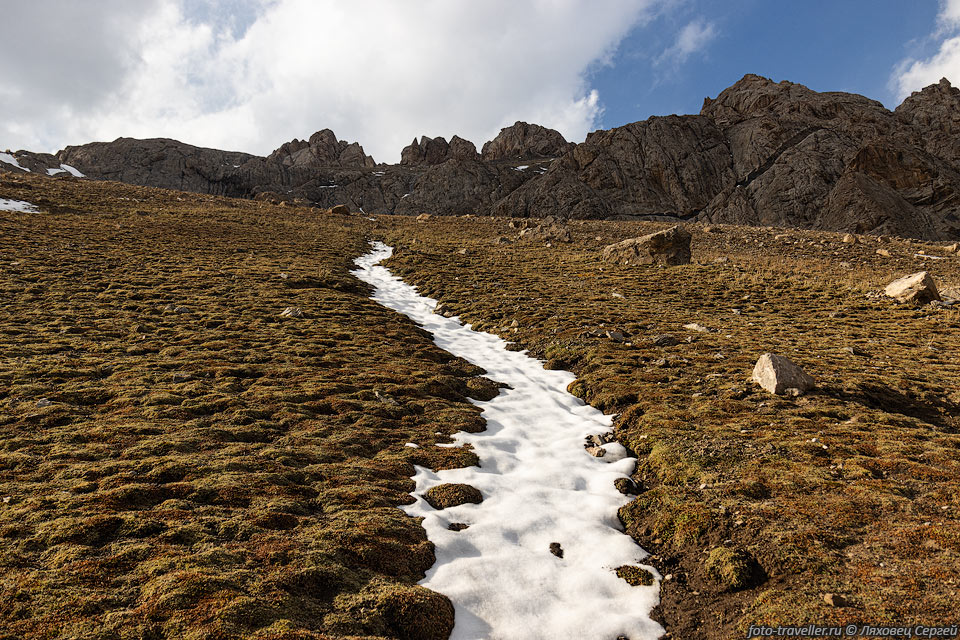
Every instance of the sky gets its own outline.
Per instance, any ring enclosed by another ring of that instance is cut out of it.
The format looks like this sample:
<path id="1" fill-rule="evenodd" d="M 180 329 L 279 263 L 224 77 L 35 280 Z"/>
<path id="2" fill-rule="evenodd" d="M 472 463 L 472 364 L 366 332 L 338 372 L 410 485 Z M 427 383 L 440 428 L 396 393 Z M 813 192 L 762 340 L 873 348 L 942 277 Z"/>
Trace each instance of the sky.
<path id="1" fill-rule="evenodd" d="M 0 149 L 53 152 L 65 146 L 120 137 L 166 137 L 197 145 L 266 155 L 285 142 L 330 127 L 342 140 L 357 141 L 378 161 L 395 162 L 414 136 L 461 136 L 481 145 L 519 119 L 554 128 L 578 143 L 592 130 L 615 127 L 656 115 L 698 113 L 705 97 L 713 97 L 748 73 L 805 84 L 814 90 L 859 92 L 894 109 L 908 94 L 945 77 L 960 86 L 960 0 L 805 0 L 799 3 L 758 0 L 411 0 L 100 0 L 91 3 L 72 0 L 0 0 L 6 30 L 0 42 Z"/>

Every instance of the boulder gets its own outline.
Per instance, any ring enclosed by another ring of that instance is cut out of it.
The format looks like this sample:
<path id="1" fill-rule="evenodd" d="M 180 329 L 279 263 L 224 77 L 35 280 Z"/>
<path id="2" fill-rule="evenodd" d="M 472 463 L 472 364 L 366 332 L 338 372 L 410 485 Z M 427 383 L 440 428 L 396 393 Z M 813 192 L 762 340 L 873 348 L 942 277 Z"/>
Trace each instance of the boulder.
<path id="1" fill-rule="evenodd" d="M 691 234 L 678 225 L 668 229 L 637 238 L 633 238 L 607 246 L 603 249 L 602 257 L 605 261 L 628 265 L 641 264 L 655 264 L 674 265 L 689 264 L 691 257 L 690 248 Z"/>
<path id="2" fill-rule="evenodd" d="M 798 395 L 805 393 L 815 386 L 814 379 L 788 358 L 771 353 L 764 353 L 755 365 L 752 379 L 768 392 L 779 395 L 789 395 L 794 390 L 793 394 Z"/>
<path id="3" fill-rule="evenodd" d="M 922 271 L 902 277 L 888 284 L 884 290 L 886 296 L 893 298 L 902 303 L 922 304 L 941 299 L 938 289 L 934 280 L 926 271 Z"/>
<path id="4" fill-rule="evenodd" d="M 330 214 L 346 215 L 350 215 L 350 209 L 345 205 L 341 204 L 337 204 L 330 209 Z"/>

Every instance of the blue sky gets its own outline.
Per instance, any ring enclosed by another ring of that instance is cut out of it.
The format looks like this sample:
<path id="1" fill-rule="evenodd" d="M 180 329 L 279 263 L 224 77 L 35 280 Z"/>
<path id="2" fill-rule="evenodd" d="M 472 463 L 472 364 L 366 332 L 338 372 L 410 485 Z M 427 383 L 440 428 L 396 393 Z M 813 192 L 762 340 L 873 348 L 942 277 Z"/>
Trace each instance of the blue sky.
<path id="1" fill-rule="evenodd" d="M 748 73 L 801 83 L 815 90 L 858 92 L 894 108 L 904 96 L 945 76 L 960 85 L 960 0 L 362 0 L 97 0 L 46 0 L 4 4 L 5 31 L 0 67 L 0 149 L 54 151 L 69 145 L 121 137 L 172 138 L 192 144 L 266 155 L 287 141 L 330 127 L 341 139 L 360 142 L 379 162 L 398 162 L 401 149 L 416 136 L 463 136 L 479 146 L 518 119 L 554 128 L 576 143 L 594 129 L 618 126 L 654 115 L 698 113 L 705 96 L 713 97 Z"/>
<path id="2" fill-rule="evenodd" d="M 896 87 L 891 85 L 891 75 L 904 58 L 924 58 L 936 50 L 937 42 L 930 37 L 940 6 L 937 1 L 873 0 L 805 0 L 801 1 L 729 0 L 725 2 L 688 2 L 671 12 L 664 12 L 648 25 L 638 26 L 623 40 L 609 66 L 594 66 L 589 82 L 599 91 L 604 109 L 598 124 L 603 129 L 658 115 L 698 113 L 706 96 L 713 97 L 748 73 L 804 84 L 817 91 L 842 91 L 858 93 L 877 100 L 892 110 L 899 104 Z M 713 35 L 701 49 L 690 54 L 685 61 L 657 60 L 660 53 L 672 46 L 679 31 L 690 22 L 713 26 Z"/>

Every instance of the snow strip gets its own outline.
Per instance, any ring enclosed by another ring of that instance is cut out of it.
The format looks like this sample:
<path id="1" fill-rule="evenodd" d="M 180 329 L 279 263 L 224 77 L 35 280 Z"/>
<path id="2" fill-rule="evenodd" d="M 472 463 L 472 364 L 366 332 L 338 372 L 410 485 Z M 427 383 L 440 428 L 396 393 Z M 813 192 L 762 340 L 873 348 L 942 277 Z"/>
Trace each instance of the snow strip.
<path id="1" fill-rule="evenodd" d="M 28 202 L 8 199 L 4 199 L 0 198 L 0 211 L 25 212 L 36 212 L 40 210 L 34 205 Z"/>
<path id="2" fill-rule="evenodd" d="M 30 172 L 30 170 L 20 165 L 16 158 L 12 155 L 8 153 L 0 153 L 0 161 L 13 166 L 26 172 Z"/>
<path id="3" fill-rule="evenodd" d="M 401 508 L 412 516 L 424 518 L 423 526 L 436 548 L 436 562 L 419 584 L 448 596 L 456 609 L 453 640 L 610 639 L 623 635 L 632 640 L 658 639 L 664 630 L 648 616 L 659 600 L 659 581 L 649 587 L 631 586 L 614 574 L 619 565 L 638 565 L 648 554 L 623 532 L 616 511 L 630 499 L 615 490 L 614 481 L 631 473 L 636 463 L 617 442 L 606 445 L 607 453 L 602 459 L 590 456 L 583 448 L 585 436 L 610 431 L 611 419 L 565 391 L 574 374 L 543 369 L 542 363 L 520 352 L 507 351 L 503 340 L 432 312 L 438 301 L 422 296 L 378 263 L 392 255 L 392 248 L 375 242 L 371 253 L 357 259 L 354 275 L 375 287 L 372 300 L 404 314 L 431 333 L 437 346 L 486 369 L 488 377 L 511 386 L 489 402 L 474 402 L 482 408 L 488 431 L 478 434 L 456 433 L 457 444 L 471 444 L 482 466 L 440 471 L 416 467 L 415 503 Z M 435 510 L 421 498 L 426 490 L 441 483 L 468 483 L 481 491 L 484 502 Z M 563 559 L 551 554 L 550 547 L 555 541 L 563 548 Z M 470 527 L 459 532 L 447 529 L 450 523 L 466 523 Z M 642 565 L 659 580 L 661 576 L 651 567 Z"/>
<path id="4" fill-rule="evenodd" d="M 56 175 L 60 173 L 65 173 L 66 171 L 65 169 L 59 168 L 49 168 L 45 171 L 47 171 L 48 176 L 52 176 Z"/>

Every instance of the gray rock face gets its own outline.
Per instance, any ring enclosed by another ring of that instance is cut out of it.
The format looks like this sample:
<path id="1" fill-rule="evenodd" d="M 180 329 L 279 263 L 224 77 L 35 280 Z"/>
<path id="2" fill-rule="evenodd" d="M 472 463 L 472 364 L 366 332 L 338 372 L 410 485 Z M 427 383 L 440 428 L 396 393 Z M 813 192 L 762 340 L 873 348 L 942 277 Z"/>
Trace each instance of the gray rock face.
<path id="1" fill-rule="evenodd" d="M 605 247 L 602 253 L 602 257 L 605 261 L 631 265 L 636 264 L 657 264 L 672 265 L 689 264 L 691 255 L 690 250 L 691 234 L 680 226 L 675 226 L 665 230 L 637 238 L 633 238 Z"/>
<path id="2" fill-rule="evenodd" d="M 918 92 L 911 94 L 894 112 L 898 120 L 917 131 L 937 132 L 937 135 L 921 136 L 921 144 L 927 152 L 951 162 L 955 168 L 960 169 L 960 88 L 952 87 L 947 79 L 943 77 L 938 84 L 929 86 Z"/>
<path id="3" fill-rule="evenodd" d="M 486 161 L 509 160 L 520 160 L 550 158 L 561 156 L 572 148 L 572 144 L 568 143 L 559 132 L 539 125 L 518 121 L 512 126 L 503 128 L 493 140 L 484 144 L 482 148 L 482 159 Z"/>
<path id="4" fill-rule="evenodd" d="M 431 166 L 416 178 L 409 196 L 402 198 L 395 208 L 395 213 L 406 214 L 431 213 L 441 215 L 453 215 L 474 214 L 489 207 L 493 201 L 502 197 L 520 185 L 525 178 L 520 172 L 504 169 L 476 160 L 453 158 L 441 164 Z"/>
<path id="5" fill-rule="evenodd" d="M 785 395 L 791 390 L 797 390 L 793 393 L 798 395 L 807 392 L 815 386 L 815 380 L 788 358 L 771 353 L 764 353 L 754 367 L 752 379 L 765 390 L 772 394 Z"/>
<path id="6" fill-rule="evenodd" d="M 665 213 L 683 216 L 694 214 L 704 207 L 735 178 L 730 151 L 722 134 L 710 119 L 700 116 L 658 117 L 610 130 L 591 133 L 583 144 L 577 145 L 572 152 L 577 178 L 605 199 L 614 215 L 640 215 Z"/>
<path id="7" fill-rule="evenodd" d="M 97 142 L 77 147 L 68 147 L 56 154 L 59 162 L 73 166 L 90 178 L 113 180 L 133 184 L 231 196 L 250 196 L 249 183 L 287 184 L 291 177 L 284 167 L 247 154 L 195 147 L 169 139 L 138 140 L 129 138 L 120 138 L 110 143 Z"/>
<path id="8" fill-rule="evenodd" d="M 917 304 L 925 304 L 932 301 L 941 299 L 938 289 L 934 280 L 926 271 L 922 271 L 902 277 L 890 283 L 885 287 L 884 294 L 902 303 Z"/>

